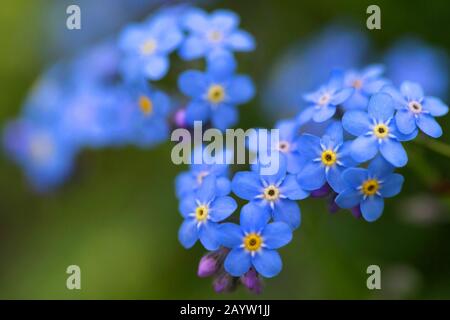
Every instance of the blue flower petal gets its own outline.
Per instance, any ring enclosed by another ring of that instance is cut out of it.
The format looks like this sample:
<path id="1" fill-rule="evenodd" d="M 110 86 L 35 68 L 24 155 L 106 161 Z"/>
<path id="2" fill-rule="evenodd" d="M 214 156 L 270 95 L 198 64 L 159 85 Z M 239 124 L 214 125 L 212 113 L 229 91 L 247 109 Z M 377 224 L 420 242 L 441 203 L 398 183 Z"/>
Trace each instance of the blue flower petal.
<path id="1" fill-rule="evenodd" d="M 395 118 L 397 127 L 400 132 L 406 135 L 412 133 L 416 128 L 416 122 L 413 113 L 405 109 L 400 109 L 396 114 Z"/>
<path id="2" fill-rule="evenodd" d="M 255 41 L 252 35 L 245 31 L 243 31 L 239 30 L 234 32 L 228 36 L 225 40 L 226 44 L 236 51 L 240 51 L 245 52 L 252 51 L 254 50 L 256 46 Z"/>
<path id="3" fill-rule="evenodd" d="M 362 196 L 360 192 L 355 189 L 351 189 L 349 188 L 344 190 L 336 197 L 335 202 L 340 208 L 348 209 L 352 208 L 356 206 L 361 202 Z"/>
<path id="4" fill-rule="evenodd" d="M 393 116 L 395 111 L 395 103 L 393 99 L 389 94 L 385 93 L 377 93 L 370 98 L 368 108 L 368 112 L 371 117 L 375 119 L 379 122 L 385 122 Z"/>
<path id="5" fill-rule="evenodd" d="M 243 206 L 241 210 L 240 220 L 241 228 L 246 232 L 260 232 L 263 230 L 270 218 L 270 212 L 268 206 L 261 206 L 253 202 L 249 202 L 249 203 Z"/>
<path id="6" fill-rule="evenodd" d="M 442 129 L 438 122 L 431 116 L 426 114 L 420 114 L 417 120 L 417 124 L 420 129 L 426 134 L 434 138 L 438 138 L 443 135 L 442 134 Z"/>
<path id="7" fill-rule="evenodd" d="M 188 105 L 186 109 L 186 121 L 189 125 L 193 125 L 195 120 L 196 121 L 206 121 L 209 119 L 210 113 L 210 106 L 202 101 L 193 101 L 188 104 Z"/>
<path id="8" fill-rule="evenodd" d="M 336 111 L 336 106 L 329 105 L 326 105 L 322 106 L 317 109 L 316 110 L 313 116 L 313 120 L 316 122 L 320 123 L 332 118 Z"/>
<path id="9" fill-rule="evenodd" d="M 235 248 L 230 251 L 226 258 L 224 262 L 224 267 L 227 272 L 231 275 L 237 277 L 241 276 L 247 272 L 250 268 L 252 263 L 250 254 L 241 248 Z"/>
<path id="10" fill-rule="evenodd" d="M 382 197 L 385 198 L 391 197 L 395 196 L 400 193 L 404 180 L 403 176 L 399 174 L 392 174 L 388 176 L 386 176 L 383 180 L 383 182 L 379 191 Z"/>
<path id="11" fill-rule="evenodd" d="M 401 167 L 405 166 L 408 161 L 407 154 L 401 143 L 396 140 L 392 139 L 385 139 L 382 143 L 380 147 L 380 151 L 384 158 L 389 162 L 396 167 Z"/>
<path id="12" fill-rule="evenodd" d="M 166 56 L 158 55 L 154 55 L 146 59 L 146 61 L 145 65 L 143 69 L 144 75 L 150 79 L 151 80 L 158 80 L 165 76 L 169 68 L 169 61 L 167 57 Z"/>
<path id="13" fill-rule="evenodd" d="M 335 143 L 335 145 L 339 144 L 343 142 L 343 129 L 342 125 L 340 121 L 333 121 L 327 128 L 325 132 L 325 135 L 330 137 Z"/>
<path id="14" fill-rule="evenodd" d="M 280 272 L 282 268 L 282 261 L 277 251 L 273 250 L 265 250 L 265 249 L 258 253 L 252 258 L 252 262 L 257 272 L 264 277 L 269 278 L 276 276 Z"/>
<path id="15" fill-rule="evenodd" d="M 396 109 L 401 109 L 408 106 L 407 105 L 408 103 L 404 96 L 393 86 L 391 85 L 385 85 L 380 91 L 389 94 L 394 100 Z"/>
<path id="16" fill-rule="evenodd" d="M 346 169 L 340 166 L 337 165 L 332 167 L 326 173 L 326 177 L 329 184 L 334 191 L 338 193 L 343 190 L 346 186 L 346 184 L 342 177 L 342 172 Z"/>
<path id="17" fill-rule="evenodd" d="M 384 207 L 384 199 L 378 196 L 372 196 L 362 201 L 360 206 L 361 212 L 365 220 L 369 222 L 372 222 L 378 219 L 381 215 L 383 211 Z"/>
<path id="18" fill-rule="evenodd" d="M 236 28 L 239 24 L 240 20 L 238 15 L 232 11 L 230 10 L 219 9 L 219 10 L 214 11 L 211 15 L 210 22 L 213 27 L 214 30 L 228 32 Z"/>
<path id="19" fill-rule="evenodd" d="M 176 189 L 176 194 L 178 198 L 180 198 L 188 193 L 193 191 L 193 190 L 196 186 L 197 183 L 195 178 L 193 177 L 191 172 L 182 172 L 177 176 L 175 181 Z"/>
<path id="20" fill-rule="evenodd" d="M 220 224 L 219 231 L 219 240 L 220 242 L 224 247 L 231 248 L 237 247 L 241 245 L 244 237 L 244 235 L 239 225 L 232 223 L 222 223 L 224 224 Z"/>
<path id="21" fill-rule="evenodd" d="M 215 222 L 219 222 L 227 218 L 236 210 L 237 206 L 237 205 L 236 201 L 232 198 L 228 196 L 223 196 L 225 197 L 221 197 L 217 198 L 211 203 L 209 215 L 212 221 Z"/>
<path id="22" fill-rule="evenodd" d="M 184 218 L 188 218 L 190 214 L 194 213 L 197 207 L 196 198 L 194 194 L 190 194 L 181 199 L 179 206 L 179 210 L 182 215 Z"/>
<path id="23" fill-rule="evenodd" d="M 187 10 L 189 11 L 183 15 L 181 25 L 191 31 L 194 31 L 198 33 L 202 33 L 208 28 L 209 24 L 209 20 L 208 16 L 206 12 L 200 9 L 196 8 L 194 8 Z"/>
<path id="24" fill-rule="evenodd" d="M 201 57 L 205 55 L 207 51 L 207 47 L 205 41 L 200 37 L 196 35 L 195 35 L 188 37 L 182 44 L 179 51 L 179 53 L 180 57 L 184 60 L 190 60 L 195 59 Z"/>
<path id="25" fill-rule="evenodd" d="M 216 250 L 220 247 L 221 241 L 220 243 L 219 226 L 217 223 L 211 222 L 206 222 L 200 226 L 198 233 L 198 236 L 200 241 L 205 248 L 206 249 L 211 251 Z"/>
<path id="26" fill-rule="evenodd" d="M 243 104 L 247 102 L 252 99 L 255 93 L 255 89 L 252 81 L 250 77 L 246 76 L 235 76 L 228 85 L 227 90 L 226 88 L 227 94 L 227 101 L 233 104 Z"/>
<path id="27" fill-rule="evenodd" d="M 192 247 L 198 239 L 197 224 L 196 219 L 185 219 L 181 226 L 178 233 L 178 238 L 180 242 L 184 247 L 188 249 Z"/>
<path id="28" fill-rule="evenodd" d="M 213 200 L 216 195 L 216 177 L 213 175 L 209 175 L 204 178 L 203 179 L 202 183 L 196 192 L 196 198 L 203 204 L 209 203 L 209 202 Z"/>
<path id="29" fill-rule="evenodd" d="M 265 245 L 268 249 L 277 249 L 284 246 L 289 243 L 292 239 L 292 231 L 288 224 L 281 222 L 275 222 L 267 225 L 262 233 L 263 241 Z"/>
<path id="30" fill-rule="evenodd" d="M 279 221 L 287 223 L 293 230 L 299 227 L 301 223 L 301 213 L 299 205 L 295 201 L 286 199 L 281 199 L 274 203 L 275 205 L 273 213 L 273 217 L 274 221 Z"/>
<path id="31" fill-rule="evenodd" d="M 371 123 L 368 114 L 363 111 L 356 110 L 352 111 L 349 111 L 345 113 L 342 120 L 342 124 L 344 129 L 351 134 L 355 136 L 360 136 L 366 133 L 370 130 Z"/>
<path id="32" fill-rule="evenodd" d="M 423 99 L 424 95 L 424 93 L 422 87 L 418 84 L 414 82 L 406 81 L 401 84 L 400 90 L 402 94 L 406 97 L 407 97 L 408 101 L 419 101 L 419 102 Z"/>
<path id="33" fill-rule="evenodd" d="M 448 106 L 444 104 L 445 103 L 441 100 L 437 98 L 431 97 L 426 97 L 423 103 L 423 106 L 425 110 L 429 111 L 432 116 L 437 117 L 442 116 L 448 113 Z"/>
<path id="34" fill-rule="evenodd" d="M 213 127 L 223 131 L 229 128 L 230 128 L 236 124 L 238 120 L 238 112 L 234 106 L 229 105 L 225 105 L 223 104 L 218 107 L 213 111 L 212 116 L 212 123 Z"/>
<path id="35" fill-rule="evenodd" d="M 323 186 L 326 181 L 325 173 L 325 169 L 320 162 L 310 161 L 305 165 L 303 169 L 298 175 L 297 179 L 300 186 L 304 189 L 309 191 L 316 190 Z"/>
<path id="36" fill-rule="evenodd" d="M 310 160 L 312 160 L 316 158 L 321 155 L 320 139 L 319 137 L 309 134 L 302 134 L 297 140 L 297 144 L 299 149 L 299 153 Z"/>
<path id="37" fill-rule="evenodd" d="M 355 189 L 359 187 L 368 177 L 368 173 L 367 169 L 359 168 L 347 168 L 343 173 L 343 179 L 345 180 L 348 185 Z"/>
<path id="38" fill-rule="evenodd" d="M 351 145 L 353 141 L 347 141 L 342 144 L 338 151 L 338 160 L 341 162 L 344 167 L 352 167 L 357 165 L 358 163 L 359 162 L 355 161 L 351 155 Z"/>
<path id="39" fill-rule="evenodd" d="M 228 195 L 231 191 L 231 183 L 229 179 L 225 177 L 218 177 L 216 181 L 217 192 L 217 196 L 219 196 L 219 197 Z"/>
<path id="40" fill-rule="evenodd" d="M 343 103 L 348 99 L 349 99 L 352 94 L 353 94 L 354 90 L 353 88 L 345 88 L 341 90 L 340 90 L 336 93 L 333 96 L 330 101 L 331 104 L 334 105 L 338 105 Z"/>
<path id="41" fill-rule="evenodd" d="M 255 172 L 237 172 L 234 176 L 232 183 L 232 191 L 240 198 L 247 200 L 253 200 L 257 196 L 263 194 L 263 187 L 259 175 Z"/>
<path id="42" fill-rule="evenodd" d="M 285 177 L 286 173 L 287 165 L 285 157 L 279 156 L 278 159 L 272 158 L 270 163 L 268 165 L 264 165 L 260 163 L 256 167 L 255 165 L 255 170 L 261 174 L 261 178 L 269 184 L 273 184 L 277 185 L 281 183 Z M 274 162 L 274 161 L 278 160 L 278 163 Z M 272 154 L 273 157 L 276 154 Z"/>
<path id="43" fill-rule="evenodd" d="M 181 92 L 186 95 L 193 98 L 201 98 L 207 90 L 207 82 L 205 74 L 202 72 L 194 70 L 188 70 L 190 71 L 183 72 L 180 76 L 178 80 L 178 86 Z"/>
<path id="44" fill-rule="evenodd" d="M 288 174 L 279 188 L 281 194 L 291 200 L 301 200 L 307 198 L 309 195 L 309 193 L 303 190 L 299 185 L 295 176 L 291 174 Z"/>
<path id="45" fill-rule="evenodd" d="M 393 172 L 395 167 L 386 160 L 382 155 L 379 155 L 373 159 L 370 163 L 368 167 L 371 176 L 372 175 L 378 177 L 378 178 L 383 180 L 385 176 L 391 175 Z"/>
<path id="46" fill-rule="evenodd" d="M 369 160 L 373 158 L 377 154 L 378 150 L 378 142 L 375 136 L 368 136 L 362 135 L 357 138 L 352 142 L 351 147 L 351 155 L 354 160 L 361 163 Z"/>

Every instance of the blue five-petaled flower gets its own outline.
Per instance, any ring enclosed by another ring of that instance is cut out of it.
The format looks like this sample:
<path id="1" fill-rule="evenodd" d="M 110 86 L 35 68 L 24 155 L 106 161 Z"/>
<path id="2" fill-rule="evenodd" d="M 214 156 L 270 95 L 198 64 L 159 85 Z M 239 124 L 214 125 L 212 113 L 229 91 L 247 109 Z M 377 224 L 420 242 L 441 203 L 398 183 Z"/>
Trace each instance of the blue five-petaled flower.
<path id="1" fill-rule="evenodd" d="M 178 233 L 180 243 L 186 248 L 190 248 L 199 240 L 207 250 L 215 250 L 219 248 L 220 244 L 219 235 L 218 231 L 219 227 L 218 223 L 229 217 L 236 209 L 237 205 L 234 199 L 228 196 L 216 197 L 216 181 L 215 176 L 211 175 L 205 178 L 201 186 L 195 193 L 189 194 L 181 200 L 179 209 L 182 215 L 185 219 L 180 228 Z"/>
<path id="2" fill-rule="evenodd" d="M 339 192 L 346 186 L 342 178 L 342 173 L 345 168 L 352 167 L 357 164 L 350 155 L 350 149 L 351 141 L 344 142 L 342 126 L 340 122 L 333 122 L 327 129 L 325 135 L 321 138 L 315 136 L 310 134 L 304 134 L 298 139 L 299 153 L 307 159 L 303 168 L 297 177 L 300 186 L 306 190 L 316 190 L 320 188 L 327 182 L 332 187 L 335 192 Z"/>
<path id="3" fill-rule="evenodd" d="M 378 219 L 382 214 L 384 206 L 384 198 L 392 197 L 398 194 L 401 190 L 404 180 L 403 175 L 392 173 L 394 168 L 381 157 L 376 157 L 369 165 L 368 169 L 360 168 L 349 168 L 343 172 L 343 178 L 347 185 L 345 189 L 338 195 L 335 201 L 340 208 L 352 208 L 359 205 L 362 215 L 366 221 L 372 222 Z"/>
<path id="4" fill-rule="evenodd" d="M 386 86 L 381 90 L 390 94 L 396 103 L 397 112 L 395 118 L 398 130 L 404 134 L 409 134 L 413 132 L 418 128 L 426 134 L 434 138 L 439 138 L 442 134 L 442 128 L 434 118 L 435 117 L 443 116 L 448 113 L 448 107 L 440 99 L 433 97 L 425 96 L 422 88 L 419 84 L 412 82 L 406 81 L 401 84 L 400 92 L 391 86 Z"/>
<path id="5" fill-rule="evenodd" d="M 234 60 L 226 56 L 221 56 L 208 64 L 208 70 L 206 73 L 198 71 L 192 70 L 187 71 L 180 75 L 178 84 L 181 91 L 192 99 L 188 105 L 186 111 L 186 120 L 187 124 L 192 125 L 194 121 L 206 121 L 211 120 L 212 126 L 221 130 L 224 130 L 234 125 L 238 120 L 238 113 L 235 106 L 248 102 L 254 95 L 254 87 L 251 79 L 247 76 L 234 74 L 236 66 Z"/>
<path id="6" fill-rule="evenodd" d="M 217 55 L 221 55 L 225 54 L 231 56 L 231 51 L 240 51 L 245 52 L 254 50 L 255 44 L 253 37 L 247 32 L 238 29 L 239 22 L 239 18 L 234 12 L 227 10 L 217 10 L 209 15 L 205 11 L 198 9 L 192 9 L 187 12 L 182 20 L 182 25 L 188 31 L 188 35 L 186 39 L 183 43 L 180 49 L 180 56 L 184 59 L 189 60 L 202 57 L 210 59 Z"/>
<path id="7" fill-rule="evenodd" d="M 301 212 L 296 200 L 302 200 L 309 196 L 309 193 L 303 190 L 298 184 L 295 175 L 291 174 L 286 174 L 286 165 L 284 158 L 280 157 L 278 172 L 272 175 L 262 175 L 259 166 L 254 166 L 252 171 L 237 172 L 232 181 L 232 191 L 239 197 L 243 199 L 248 200 L 268 210 L 259 212 L 262 216 L 264 214 L 270 217 L 271 213 L 274 220 L 286 222 L 293 229 L 299 227 L 301 220 Z"/>
<path id="8" fill-rule="evenodd" d="M 120 36 L 119 41 L 119 46 L 125 54 L 124 61 L 122 67 L 127 78 L 138 79 L 138 75 L 142 75 L 151 80 L 158 80 L 165 76 L 169 68 L 169 59 L 168 55 L 176 49 L 181 43 L 183 39 L 183 35 L 176 21 L 173 16 L 165 14 L 161 14 L 144 23 L 130 26 L 125 29 Z"/>
<path id="9" fill-rule="evenodd" d="M 282 268 L 282 261 L 276 249 L 284 246 L 290 242 L 292 238 L 292 230 L 286 223 L 280 222 L 275 222 L 268 224 L 267 215 L 261 214 L 262 207 L 249 203 L 242 208 L 240 218 L 240 226 L 232 223 L 225 223 L 220 226 L 220 234 L 221 244 L 226 247 L 231 249 L 224 262 L 224 267 L 227 272 L 233 276 L 240 276 L 244 274 L 253 266 L 258 273 L 265 277 L 269 278 L 278 274 Z"/>
<path id="10" fill-rule="evenodd" d="M 352 110 L 345 113 L 342 122 L 344 129 L 353 135 L 358 137 L 352 142 L 351 149 L 351 156 L 358 162 L 365 162 L 374 158 L 379 151 L 386 160 L 396 167 L 401 167 L 405 166 L 408 160 L 407 154 L 400 141 L 407 141 L 413 139 L 417 134 L 417 130 L 415 130 L 407 136 L 398 131 L 394 118 L 395 108 L 395 104 L 393 98 L 389 95 L 385 93 L 377 93 L 370 98 L 368 108 L 368 112 L 357 110 Z"/>
<path id="11" fill-rule="evenodd" d="M 337 110 L 337 106 L 343 103 L 350 98 L 354 91 L 354 89 L 350 87 L 344 87 L 344 74 L 340 71 L 333 71 L 327 83 L 319 88 L 317 91 L 307 94 L 302 97 L 311 105 L 305 109 L 303 113 L 308 115 L 307 117 L 317 123 L 323 122 L 333 117 Z"/>

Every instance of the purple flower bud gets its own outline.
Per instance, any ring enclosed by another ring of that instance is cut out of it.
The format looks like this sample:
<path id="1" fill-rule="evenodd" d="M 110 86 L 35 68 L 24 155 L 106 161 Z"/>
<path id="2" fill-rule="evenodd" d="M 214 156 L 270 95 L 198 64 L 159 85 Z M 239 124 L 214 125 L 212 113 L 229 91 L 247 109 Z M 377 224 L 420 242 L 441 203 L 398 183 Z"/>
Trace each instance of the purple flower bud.
<path id="1" fill-rule="evenodd" d="M 213 282 L 213 286 L 214 290 L 218 293 L 227 292 L 231 290 L 233 286 L 233 279 L 230 275 L 226 273 L 223 273 L 219 275 L 219 276 L 215 278 Z"/>
<path id="2" fill-rule="evenodd" d="M 200 277 L 208 277 L 213 275 L 218 269 L 218 264 L 217 260 L 214 256 L 213 254 L 208 254 L 204 256 L 200 260 L 199 264 L 197 274 Z"/>
<path id="3" fill-rule="evenodd" d="M 358 204 L 358 206 L 351 208 L 351 212 L 354 217 L 357 218 L 361 218 L 362 216 L 361 209 L 360 211 L 360 207 Z"/>
<path id="4" fill-rule="evenodd" d="M 242 284 L 246 287 L 252 292 L 256 294 L 260 294 L 262 291 L 262 282 L 255 269 L 252 268 L 240 278 Z"/>
<path id="5" fill-rule="evenodd" d="M 177 127 L 181 128 L 185 128 L 186 126 L 186 113 L 185 109 L 181 109 L 177 110 L 174 116 L 174 122 Z"/>
<path id="6" fill-rule="evenodd" d="M 316 198 L 325 197 L 329 195 L 331 191 L 331 190 L 330 186 L 326 183 L 320 188 L 311 192 L 311 197 Z"/>

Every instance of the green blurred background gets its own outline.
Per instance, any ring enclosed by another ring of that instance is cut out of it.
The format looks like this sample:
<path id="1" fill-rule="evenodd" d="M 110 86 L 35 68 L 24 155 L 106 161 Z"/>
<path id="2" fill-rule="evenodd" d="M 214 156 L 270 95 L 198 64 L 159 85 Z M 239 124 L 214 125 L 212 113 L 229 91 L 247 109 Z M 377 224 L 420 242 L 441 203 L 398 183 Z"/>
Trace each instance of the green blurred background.
<path id="1" fill-rule="evenodd" d="M 231 294 L 219 295 L 212 290 L 210 280 L 196 278 L 196 268 L 203 251 L 199 245 L 187 252 L 177 242 L 177 230 L 181 222 L 174 193 L 173 182 L 177 173 L 185 168 L 174 166 L 170 160 L 171 145 L 167 143 L 151 151 L 144 151 L 132 148 L 84 152 L 78 160 L 76 174 L 65 186 L 49 195 L 37 195 L 31 192 L 19 168 L 0 155 L 0 299 L 88 298 L 137 299 L 177 299 L 256 298 L 242 288 Z M 381 220 L 371 224 L 355 219 L 347 211 L 330 215 L 323 201 L 310 199 L 302 202 L 303 222 L 292 243 L 281 250 L 284 266 L 280 276 L 265 282 L 266 288 L 258 298 L 286 299 L 349 298 L 450 298 L 450 159 L 433 151 L 426 140 L 421 143 L 408 144 L 410 163 L 401 172 L 407 180 L 401 195 L 388 201 Z M 259 46 L 255 53 L 243 55 L 240 66 L 242 71 L 251 74 L 260 90 L 276 58 L 295 41 L 316 31 L 338 17 L 351 18 L 361 29 L 365 29 L 367 1 L 242 0 L 238 1 L 222 1 L 209 7 L 231 8 L 241 15 L 243 27 L 255 35 Z M 57 1 L 2 0 L 0 15 L 0 124 L 18 115 L 27 91 L 46 66 L 68 54 L 52 49 L 54 39 L 48 35 L 47 19 Z M 383 49 L 405 34 L 413 34 L 450 52 L 449 23 L 450 3 L 446 1 L 376 1 L 382 11 L 382 31 L 367 32 L 377 47 Z M 258 125 L 272 126 L 273 120 L 262 117 L 256 98 L 241 114 L 240 127 L 245 128 Z M 366 267 L 372 264 L 380 265 L 382 272 L 382 290 L 369 291 L 366 286 Z M 73 264 L 81 266 L 82 290 L 66 290 L 66 267 Z M 450 127 L 448 117 L 440 120 L 445 132 L 440 141 L 450 144 Z M 65 22 L 65 9 L 59 12 Z"/>

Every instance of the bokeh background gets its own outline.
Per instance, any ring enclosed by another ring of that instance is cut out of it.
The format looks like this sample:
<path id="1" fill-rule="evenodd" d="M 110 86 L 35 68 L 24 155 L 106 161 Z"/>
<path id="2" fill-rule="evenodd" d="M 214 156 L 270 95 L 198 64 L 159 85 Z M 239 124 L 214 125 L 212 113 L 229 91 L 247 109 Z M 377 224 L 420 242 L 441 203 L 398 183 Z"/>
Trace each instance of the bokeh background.
<path id="1" fill-rule="evenodd" d="M 78 159 L 75 175 L 62 187 L 46 195 L 33 193 L 20 170 L 4 154 L 0 154 L 0 299 L 91 299 L 95 298 L 130 299 L 206 299 L 256 298 L 242 288 L 231 294 L 219 295 L 212 290 L 210 280 L 196 278 L 196 268 L 203 251 L 199 245 L 187 252 L 177 242 L 177 230 L 182 219 L 178 214 L 173 182 L 177 173 L 186 169 L 172 164 L 170 160 L 171 143 L 147 151 L 134 148 L 91 150 L 84 151 Z M 383 217 L 373 224 L 356 219 L 348 212 L 329 213 L 324 201 L 311 199 L 302 202 L 303 222 L 292 243 L 281 251 L 285 268 L 279 276 L 265 282 L 266 288 L 258 298 L 291 299 L 450 298 L 450 146 L 450 122 L 448 117 L 439 119 L 445 134 L 437 144 L 424 139 L 408 144 L 409 165 L 399 171 L 407 178 L 401 195 L 388 201 Z M 437 49 L 436 54 L 426 58 L 441 76 L 434 79 L 442 98 L 448 98 L 448 53 L 450 49 L 449 26 L 450 3 L 446 1 L 376 1 L 382 12 L 382 30 L 372 31 L 366 29 L 366 8 L 372 2 L 357 0 L 348 1 L 247 0 L 243 1 L 203 1 L 205 8 L 231 8 L 240 14 L 243 28 L 255 35 L 258 45 L 256 52 L 239 56 L 240 71 L 251 74 L 257 85 L 258 97 L 241 109 L 240 127 L 271 126 L 280 115 L 289 115 L 300 107 L 299 94 L 324 72 L 319 65 L 307 61 L 316 55 L 311 47 L 319 46 L 323 61 L 336 59 L 333 32 L 352 36 L 344 42 L 341 60 L 360 66 L 362 51 L 368 62 L 389 60 L 385 53 L 407 36 Z M 0 125 L 17 116 L 29 89 L 45 68 L 58 60 L 70 57 L 91 43 L 116 34 L 124 24 L 147 16 L 153 7 L 152 1 L 91 1 L 5 0 L 0 6 Z M 82 31 L 66 31 L 65 26 L 65 8 L 75 2 L 81 5 L 83 22 Z M 382 272 L 382 290 L 369 291 L 366 287 L 366 267 L 372 264 L 380 265 Z M 82 290 L 66 290 L 66 267 L 72 264 L 80 265 L 82 273 Z M 403 59 L 421 50 L 407 49 Z M 290 76 L 289 70 L 295 70 L 295 77 Z M 436 68 L 432 59 L 439 59 Z"/>

